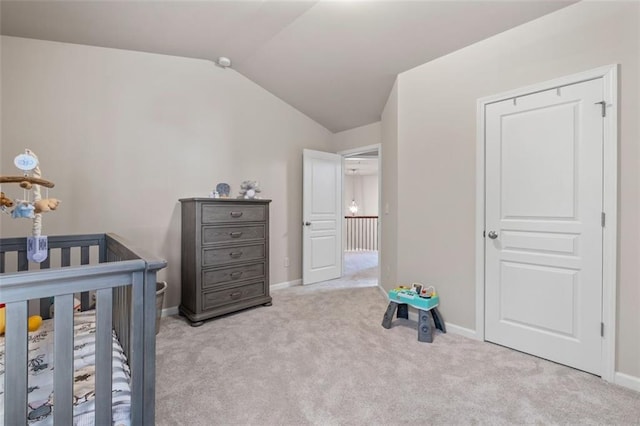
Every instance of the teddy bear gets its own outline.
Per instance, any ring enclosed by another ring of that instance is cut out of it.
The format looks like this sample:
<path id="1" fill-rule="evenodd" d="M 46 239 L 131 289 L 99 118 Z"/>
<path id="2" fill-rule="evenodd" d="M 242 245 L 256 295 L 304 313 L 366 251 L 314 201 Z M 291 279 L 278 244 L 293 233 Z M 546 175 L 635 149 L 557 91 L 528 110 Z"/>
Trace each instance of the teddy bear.
<path id="1" fill-rule="evenodd" d="M 242 182 L 240 188 L 240 194 L 238 198 L 249 199 L 253 199 L 258 198 L 256 193 L 262 192 L 257 181 L 246 180 Z"/>
<path id="2" fill-rule="evenodd" d="M 41 316 L 35 315 L 28 318 L 28 329 L 30 332 L 37 331 L 41 325 L 43 320 Z M 5 304 L 0 304 L 0 335 L 4 335 L 5 332 L 6 320 Z"/>
<path id="3" fill-rule="evenodd" d="M 34 218 L 34 206 L 30 203 L 26 201 L 22 201 L 18 200 L 18 203 L 12 212 L 12 218 Z"/>
<path id="4" fill-rule="evenodd" d="M 42 199 L 34 202 L 35 209 L 35 213 L 37 214 L 54 210 L 59 206 L 60 200 L 53 198 L 48 198 L 46 199 Z"/>
<path id="5" fill-rule="evenodd" d="M 13 200 L 12 200 L 7 197 L 6 196 L 4 192 L 0 192 L 0 206 L 3 207 L 9 207 L 7 208 L 13 207 L 14 203 Z"/>

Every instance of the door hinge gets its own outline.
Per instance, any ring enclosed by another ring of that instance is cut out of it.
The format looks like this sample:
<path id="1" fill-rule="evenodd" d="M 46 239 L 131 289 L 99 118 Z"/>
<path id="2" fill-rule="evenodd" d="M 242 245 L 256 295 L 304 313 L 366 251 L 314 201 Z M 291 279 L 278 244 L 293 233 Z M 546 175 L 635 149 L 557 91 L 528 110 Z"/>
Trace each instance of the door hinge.
<path id="1" fill-rule="evenodd" d="M 605 212 L 602 212 L 601 215 L 601 226 L 605 228 L 606 216 Z"/>
<path id="2" fill-rule="evenodd" d="M 598 104 L 600 104 L 602 109 L 601 115 L 602 113 L 602 117 L 606 117 L 606 101 L 595 102 L 596 106 Z"/>
<path id="3" fill-rule="evenodd" d="M 483 231 L 483 238 L 486 238 L 486 231 Z"/>
<path id="4" fill-rule="evenodd" d="M 601 327 L 600 334 L 601 332 L 601 337 L 604 337 L 604 324 L 605 323 L 601 322 Z"/>

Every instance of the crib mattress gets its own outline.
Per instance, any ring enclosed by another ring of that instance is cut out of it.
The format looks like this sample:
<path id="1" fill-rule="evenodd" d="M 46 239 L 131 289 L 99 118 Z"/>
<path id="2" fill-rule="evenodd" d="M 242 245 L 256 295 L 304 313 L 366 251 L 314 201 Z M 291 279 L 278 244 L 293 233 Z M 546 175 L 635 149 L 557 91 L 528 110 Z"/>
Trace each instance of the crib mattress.
<path id="1" fill-rule="evenodd" d="M 29 333 L 28 340 L 28 405 L 27 416 L 29 425 L 38 426 L 53 425 L 53 389 L 54 343 L 53 320 L 45 320 L 38 331 Z M 95 310 L 75 314 L 74 326 L 74 426 L 94 425 L 95 397 Z M 112 356 L 113 383 L 112 388 L 113 420 L 114 425 L 123 426 L 130 426 L 130 372 L 125 355 L 114 334 Z M 5 343 L 4 336 L 0 336 L 0 398 L 3 402 L 0 406 L 0 425 L 4 423 L 4 395 Z"/>

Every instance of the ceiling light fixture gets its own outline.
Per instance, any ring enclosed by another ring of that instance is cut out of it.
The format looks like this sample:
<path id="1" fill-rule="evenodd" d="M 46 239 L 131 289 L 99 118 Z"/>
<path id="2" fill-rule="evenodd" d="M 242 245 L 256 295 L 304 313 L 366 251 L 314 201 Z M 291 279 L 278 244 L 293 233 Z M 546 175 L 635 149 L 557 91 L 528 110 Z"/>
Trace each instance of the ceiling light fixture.
<path id="1" fill-rule="evenodd" d="M 354 168 L 349 170 L 353 171 L 352 172 L 353 177 L 352 180 L 352 199 L 351 203 L 349 207 L 349 210 L 352 216 L 356 215 L 358 211 L 358 206 L 355 200 L 355 176 L 358 170 Z"/>
<path id="2" fill-rule="evenodd" d="M 227 68 L 231 67 L 232 63 L 230 59 L 226 57 L 222 56 L 220 56 L 215 60 L 215 64 L 220 67 L 223 68 Z"/>

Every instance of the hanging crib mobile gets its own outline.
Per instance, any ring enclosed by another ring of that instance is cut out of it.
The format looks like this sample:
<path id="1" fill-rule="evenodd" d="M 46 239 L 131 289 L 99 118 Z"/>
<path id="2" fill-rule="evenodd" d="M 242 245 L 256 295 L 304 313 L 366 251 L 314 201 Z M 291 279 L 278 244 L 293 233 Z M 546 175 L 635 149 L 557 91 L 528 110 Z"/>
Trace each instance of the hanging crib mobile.
<path id="1" fill-rule="evenodd" d="M 0 183 L 17 183 L 23 190 L 23 198 L 14 200 L 7 197 L 4 192 L 0 192 L 0 211 L 9 214 L 14 218 L 26 218 L 33 219 L 32 236 L 27 238 L 27 256 L 29 261 L 39 263 L 44 261 L 48 255 L 48 241 L 46 236 L 42 236 L 42 213 L 55 210 L 61 201 L 48 197 L 48 189 L 54 187 L 54 183 L 41 178 L 38 158 L 31 150 L 26 149 L 24 154 L 17 155 L 14 160 L 15 166 L 23 172 L 23 176 L 0 176 Z M 46 197 L 42 199 L 41 186 L 46 188 Z"/>

